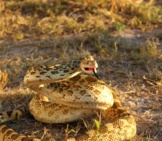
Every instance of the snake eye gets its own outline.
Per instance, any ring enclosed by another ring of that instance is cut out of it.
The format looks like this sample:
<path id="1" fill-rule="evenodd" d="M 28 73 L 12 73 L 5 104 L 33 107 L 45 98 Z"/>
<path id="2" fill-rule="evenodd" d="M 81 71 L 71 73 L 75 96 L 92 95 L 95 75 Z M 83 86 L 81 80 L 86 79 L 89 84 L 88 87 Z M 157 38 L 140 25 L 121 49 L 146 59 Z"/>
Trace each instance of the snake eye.
<path id="1" fill-rule="evenodd" d="M 80 65 L 81 71 L 85 71 L 83 72 L 93 74 L 94 72 L 98 72 L 96 70 L 97 67 L 98 69 L 98 64 L 97 63 L 93 58 L 92 56 L 87 57 L 89 58 L 85 58 L 81 61 Z"/>

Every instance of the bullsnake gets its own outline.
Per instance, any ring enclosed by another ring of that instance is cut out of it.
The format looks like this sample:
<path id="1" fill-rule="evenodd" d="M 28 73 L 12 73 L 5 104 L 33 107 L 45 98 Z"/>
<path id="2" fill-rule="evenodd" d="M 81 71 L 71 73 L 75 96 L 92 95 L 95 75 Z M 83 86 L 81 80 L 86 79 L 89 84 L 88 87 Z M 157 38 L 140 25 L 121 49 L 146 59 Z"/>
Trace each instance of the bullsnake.
<path id="1" fill-rule="evenodd" d="M 88 56 L 73 61 L 66 64 L 62 64 L 53 66 L 46 66 L 44 65 L 30 68 L 27 72 L 24 78 L 24 83 L 31 89 L 35 91 L 40 94 L 32 98 L 29 104 L 29 108 L 30 112 L 36 120 L 47 123 L 63 123 L 70 122 L 84 118 L 90 117 L 96 113 L 96 111 L 101 113 L 104 122 L 99 129 L 92 129 L 78 136 L 68 139 L 68 141 L 119 141 L 128 140 L 135 136 L 136 132 L 136 123 L 134 117 L 126 110 L 122 106 L 118 98 L 115 93 L 110 90 L 108 86 L 105 82 L 94 77 L 90 75 L 84 75 L 79 73 L 84 72 L 90 74 L 95 73 L 98 65 L 92 56 L 88 55 Z M 3 124 L 0 127 L 0 141 L 40 141 L 40 139 L 29 137 L 24 136 L 17 133 Z M 23 114 L 24 111 L 18 109 L 9 114 L 6 112 L 1 113 L 1 117 L 10 119 L 8 118 L 15 119 L 19 114 Z"/>

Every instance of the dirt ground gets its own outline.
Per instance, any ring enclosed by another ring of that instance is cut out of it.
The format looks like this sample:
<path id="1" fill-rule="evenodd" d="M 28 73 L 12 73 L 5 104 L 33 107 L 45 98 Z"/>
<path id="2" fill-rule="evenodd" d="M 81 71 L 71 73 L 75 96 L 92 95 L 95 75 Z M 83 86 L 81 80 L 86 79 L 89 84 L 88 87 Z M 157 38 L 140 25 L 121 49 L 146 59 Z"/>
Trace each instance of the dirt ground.
<path id="1" fill-rule="evenodd" d="M 34 93 L 23 85 L 23 77 L 26 71 L 30 66 L 42 64 L 54 64 L 64 62 L 69 60 L 78 54 L 83 53 L 88 51 L 95 57 L 99 64 L 98 75 L 99 77 L 107 82 L 118 95 L 124 107 L 130 110 L 134 116 L 136 120 L 137 124 L 137 134 L 133 141 L 161 141 L 162 139 L 162 83 L 161 79 L 158 81 L 148 78 L 149 74 L 149 69 L 158 69 L 160 74 L 162 70 L 161 63 L 162 65 L 162 56 L 158 56 L 153 64 L 149 62 L 142 64 L 135 62 L 137 61 L 129 60 L 128 58 L 118 59 L 118 55 L 122 55 L 125 53 L 130 53 L 128 49 L 124 52 L 118 48 L 121 53 L 114 57 L 114 52 L 109 52 L 106 55 L 103 51 L 99 56 L 95 48 L 91 47 L 77 47 L 77 45 L 69 48 L 69 43 L 67 48 L 61 48 L 58 43 L 62 42 L 67 43 L 76 40 L 82 40 L 82 37 L 69 37 L 65 39 L 59 39 L 35 41 L 30 40 L 16 41 L 0 41 L 0 47 L 1 51 L 0 56 L 1 65 L 2 69 L 6 69 L 9 74 L 9 83 L 1 93 L 1 102 L 0 107 L 1 111 L 6 110 L 11 110 L 18 107 L 26 106 L 31 97 L 30 94 Z M 67 127 L 67 125 L 56 125 L 46 124 L 35 121 L 33 117 L 29 115 L 27 115 L 19 120 L 12 121 L 7 123 L 7 125 L 15 130 L 20 133 L 26 135 L 32 135 L 41 138 L 45 140 L 53 141 L 55 137 L 55 139 L 65 138 L 65 130 Z M 114 39 L 119 42 L 123 42 L 127 45 L 128 44 L 141 44 L 149 38 L 155 37 L 158 32 L 162 32 L 160 28 L 150 32 L 143 32 L 139 30 L 135 30 L 127 29 L 120 34 L 114 33 L 113 36 Z M 84 126 L 81 122 L 77 123 L 70 124 L 70 128 L 74 129 L 81 128 L 79 126 Z M 158 47 L 158 51 L 162 51 L 161 41 L 160 39 Z M 80 129 L 84 131 L 86 129 L 82 128 Z"/>

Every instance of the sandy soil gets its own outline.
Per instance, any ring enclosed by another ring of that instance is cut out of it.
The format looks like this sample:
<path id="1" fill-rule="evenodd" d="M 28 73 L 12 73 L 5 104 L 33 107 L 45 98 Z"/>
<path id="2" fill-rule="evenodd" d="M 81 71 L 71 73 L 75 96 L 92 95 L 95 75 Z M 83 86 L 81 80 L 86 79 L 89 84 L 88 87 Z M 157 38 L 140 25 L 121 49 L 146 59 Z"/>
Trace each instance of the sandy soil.
<path id="1" fill-rule="evenodd" d="M 137 135 L 132 141 L 162 141 L 162 94 L 159 88 L 162 88 L 162 83 L 160 82 L 158 83 L 154 81 L 147 78 L 147 71 L 145 66 L 140 66 L 132 61 L 130 60 L 115 60 L 109 56 L 109 54 L 105 57 L 99 56 L 95 53 L 95 49 L 92 47 L 88 48 L 82 48 L 82 52 L 90 51 L 96 58 L 99 64 L 98 74 L 100 78 L 105 80 L 112 88 L 116 92 L 123 104 L 125 108 L 130 110 L 134 116 L 137 122 Z M 31 96 L 30 94 L 34 94 L 23 84 L 23 77 L 27 69 L 31 66 L 38 64 L 50 64 L 59 63 L 66 60 L 70 60 L 70 52 L 66 53 L 68 49 L 64 49 L 56 45 L 63 40 L 61 39 L 52 39 L 54 40 L 34 41 L 30 40 L 18 41 L 12 42 L 14 41 L 1 41 L 0 47 L 3 51 L 0 52 L 0 58 L 2 69 L 6 69 L 9 74 L 9 82 L 5 89 L 1 93 L 1 101 L 0 110 L 9 110 L 19 107 L 26 106 Z M 65 130 L 67 127 L 67 125 L 54 125 L 44 124 L 36 121 L 29 115 L 27 115 L 19 120 L 13 121 L 7 123 L 8 126 L 14 128 L 18 132 L 26 135 L 30 134 L 40 138 L 43 138 L 47 140 L 54 141 L 53 137 L 56 139 L 60 139 L 61 137 L 65 137 Z M 120 34 L 114 34 L 114 38 L 119 41 L 129 42 L 133 42 L 136 44 L 140 44 L 146 41 L 150 37 L 154 37 L 157 32 L 159 32 L 159 29 L 152 32 L 143 32 L 139 30 L 132 30 L 128 29 Z M 159 71 L 162 71 L 161 65 L 162 61 L 162 57 L 155 62 L 155 66 L 159 68 Z M 84 125 L 79 122 L 79 123 L 70 124 L 70 128 L 77 128 Z M 76 51 L 78 53 L 81 51 L 77 48 L 70 48 L 71 52 L 74 55 Z M 69 38 L 65 41 L 76 40 L 72 38 Z M 162 50 L 162 46 L 159 44 L 159 50 Z"/>

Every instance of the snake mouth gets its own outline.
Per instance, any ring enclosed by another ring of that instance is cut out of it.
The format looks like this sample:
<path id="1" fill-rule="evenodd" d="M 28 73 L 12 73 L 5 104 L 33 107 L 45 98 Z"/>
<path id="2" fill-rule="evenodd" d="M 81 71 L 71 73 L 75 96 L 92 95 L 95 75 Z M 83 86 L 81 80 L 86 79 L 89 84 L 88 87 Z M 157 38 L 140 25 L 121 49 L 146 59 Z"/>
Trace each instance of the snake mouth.
<path id="1" fill-rule="evenodd" d="M 89 73 L 93 73 L 96 77 L 98 79 L 100 78 L 98 77 L 96 68 L 89 68 L 87 67 L 83 69 L 86 71 L 84 72 Z"/>
<path id="2" fill-rule="evenodd" d="M 97 72 L 96 68 L 90 68 L 86 67 L 85 69 L 84 67 L 85 72 L 90 73 L 94 73 L 95 72 L 96 73 Z"/>

